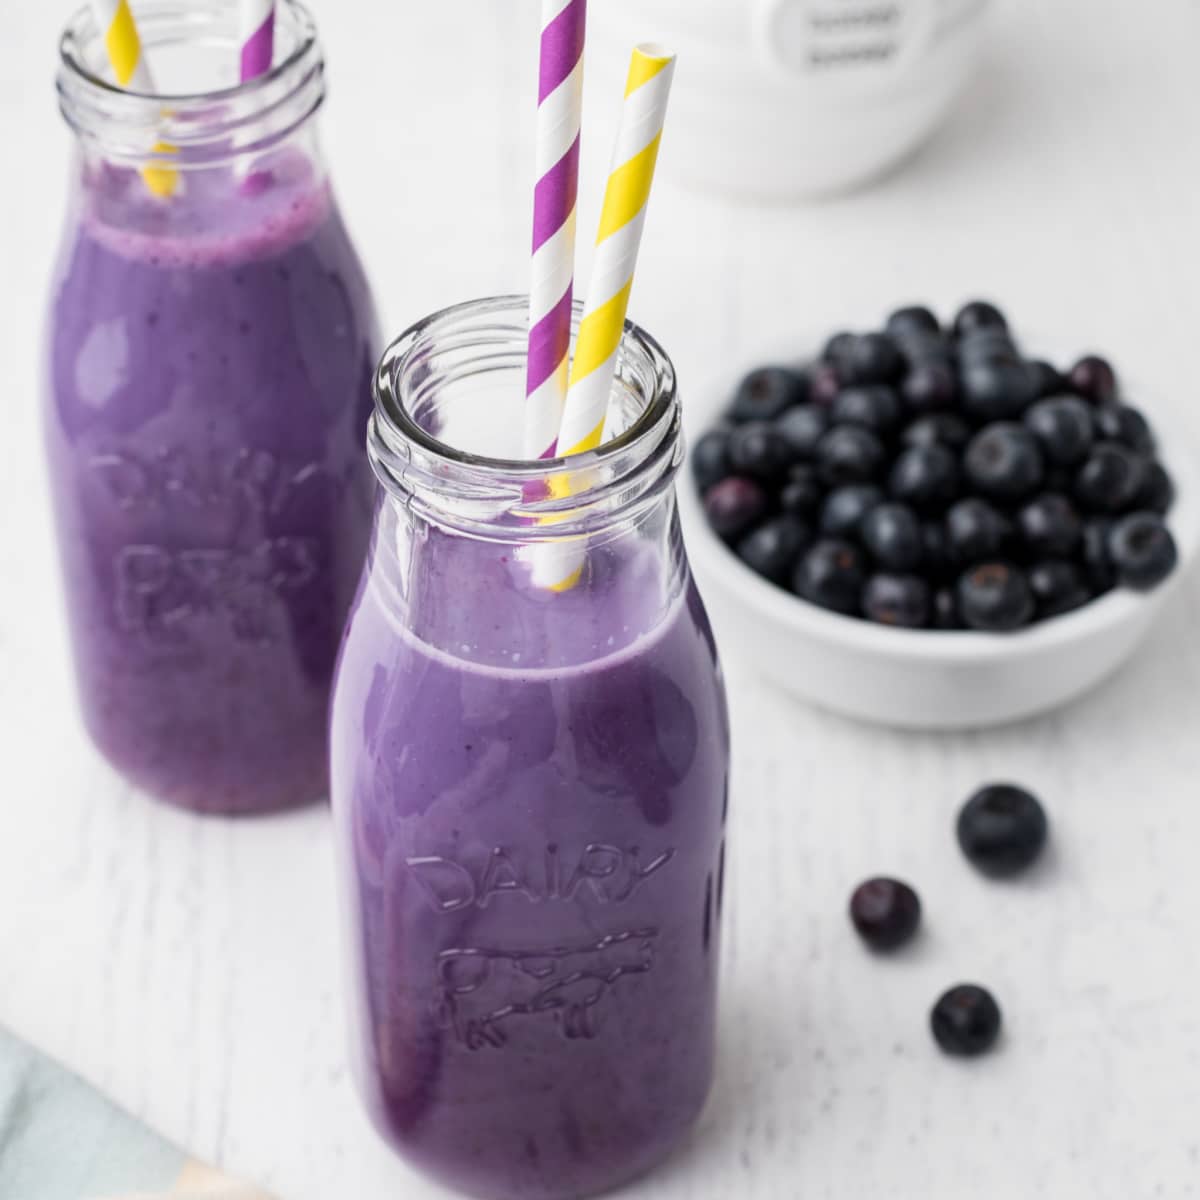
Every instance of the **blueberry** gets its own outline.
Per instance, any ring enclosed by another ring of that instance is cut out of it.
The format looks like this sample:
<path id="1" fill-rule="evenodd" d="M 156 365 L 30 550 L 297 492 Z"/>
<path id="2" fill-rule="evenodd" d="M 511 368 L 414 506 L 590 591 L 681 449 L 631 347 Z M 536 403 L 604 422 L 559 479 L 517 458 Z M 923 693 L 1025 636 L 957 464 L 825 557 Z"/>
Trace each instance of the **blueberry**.
<path id="1" fill-rule="evenodd" d="M 700 437 L 692 448 L 690 459 L 694 477 L 702 492 L 730 473 L 729 445 L 730 437 L 728 431 L 718 429 L 709 431 Z"/>
<path id="2" fill-rule="evenodd" d="M 1174 501 L 1175 493 L 1173 481 L 1161 463 L 1153 461 L 1146 465 L 1143 482 L 1133 504 L 1136 509 L 1155 512 L 1162 515 L 1168 512 Z"/>
<path id="3" fill-rule="evenodd" d="M 945 518 L 945 528 L 948 553 L 954 562 L 963 566 L 997 558 L 1006 550 L 1014 534 L 1012 522 L 989 502 L 977 497 L 967 497 L 958 501 L 948 509 Z"/>
<path id="4" fill-rule="evenodd" d="M 915 570 L 924 556 L 921 524 L 913 510 L 898 502 L 880 503 L 868 511 L 861 520 L 860 531 L 862 541 L 877 563 L 893 571 L 904 572 Z"/>
<path id="5" fill-rule="evenodd" d="M 768 421 L 778 416 L 790 406 L 805 400 L 806 384 L 804 376 L 794 371 L 778 367 L 764 367 L 750 372 L 739 384 L 729 409 L 729 418 L 736 423 L 755 421 Z"/>
<path id="6" fill-rule="evenodd" d="M 715 484 L 704 495 L 704 507 L 708 522 L 716 534 L 729 542 L 736 540 L 764 517 L 769 509 L 769 500 L 766 492 L 758 482 L 741 476 L 729 476 Z"/>
<path id="7" fill-rule="evenodd" d="M 972 984 L 959 984 L 946 991 L 938 1000 L 932 1010 L 930 1020 L 932 1033 L 939 1047 L 948 1054 L 969 1057 L 984 1053 L 992 1047 L 998 1037 L 1002 1020 L 1000 1010 L 991 994 L 982 987 Z"/>
<path id="8" fill-rule="evenodd" d="M 982 327 L 964 334 L 956 344 L 956 352 L 959 362 L 965 365 L 997 363 L 1014 364 L 1021 362 L 1016 346 L 1010 333 L 1005 329 L 997 327 Z"/>
<path id="9" fill-rule="evenodd" d="M 826 497 L 820 511 L 820 530 L 825 535 L 838 538 L 856 538 L 859 534 L 865 516 L 885 499 L 877 486 L 870 484 L 850 484 L 833 489 Z"/>
<path id="10" fill-rule="evenodd" d="M 901 441 L 908 446 L 923 446 L 942 444 L 954 450 L 961 450 L 970 440 L 971 428 L 957 412 L 934 412 L 916 418 L 902 432 Z"/>
<path id="11" fill-rule="evenodd" d="M 1054 396 L 1039 401 L 1030 407 L 1024 415 L 1024 424 L 1037 440 L 1048 463 L 1070 466 L 1080 461 L 1091 447 L 1095 429 L 1092 411 L 1083 401 L 1073 396 Z"/>
<path id="12" fill-rule="evenodd" d="M 953 559 L 946 534 L 940 522 L 936 520 L 929 520 L 922 524 L 922 571 L 930 579 L 935 581 L 945 579 L 953 575 L 956 564 Z"/>
<path id="13" fill-rule="evenodd" d="M 1095 595 L 1103 594 L 1113 588 L 1117 581 L 1117 574 L 1109 553 L 1108 542 L 1113 522 L 1106 518 L 1094 518 L 1084 523 L 1081 558 L 1088 583 Z"/>
<path id="14" fill-rule="evenodd" d="M 856 339 L 856 335 L 848 331 L 841 331 L 831 336 L 826 343 L 822 351 L 821 357 L 825 362 L 843 365 L 848 361 L 849 352 Z"/>
<path id="15" fill-rule="evenodd" d="M 729 461 L 735 473 L 742 474 L 764 481 L 772 481 L 783 475 L 792 461 L 792 455 L 788 447 L 777 435 L 773 424 L 763 421 L 753 421 L 735 427 L 730 436 L 729 449 Z"/>
<path id="16" fill-rule="evenodd" d="M 1033 618 L 1035 607 L 1033 596 L 1028 583 L 1023 574 L 1014 566 L 1001 562 L 992 562 L 974 566 L 962 575 L 958 583 L 958 597 L 960 613 L 965 624 L 972 629 L 990 632 L 1003 632 L 1013 630 L 1027 624 Z"/>
<path id="17" fill-rule="evenodd" d="M 832 420 L 837 423 L 858 425 L 869 430 L 878 436 L 885 437 L 893 431 L 900 422 L 901 406 L 896 393 L 887 385 L 861 385 L 847 388 L 841 391 L 833 403 L 831 410 Z"/>
<path id="18" fill-rule="evenodd" d="M 1091 592 L 1085 582 L 1079 567 L 1073 562 L 1061 560 L 1046 560 L 1034 564 L 1028 569 L 1027 578 L 1036 603 L 1038 616 L 1045 619 L 1079 608 L 1091 599 Z"/>
<path id="19" fill-rule="evenodd" d="M 933 597 L 932 610 L 932 623 L 934 628 L 940 630 L 958 630 L 964 627 L 959 613 L 955 589 L 948 587 L 943 587 L 936 590 Z"/>
<path id="20" fill-rule="evenodd" d="M 801 518 L 786 514 L 772 519 L 751 532 L 738 543 L 737 554 L 752 570 L 775 583 L 786 583 L 801 553 L 812 540 L 811 528 Z"/>
<path id="21" fill-rule="evenodd" d="M 980 424 L 1018 417 L 1036 397 L 1036 382 L 1026 363 L 1014 358 L 1010 361 L 977 362 L 964 364 L 960 376 L 963 412 Z"/>
<path id="22" fill-rule="evenodd" d="M 870 480 L 880 471 L 885 459 L 884 448 L 879 439 L 869 431 L 852 424 L 832 427 L 821 439 L 817 446 L 816 457 L 823 480 L 831 486 Z"/>
<path id="23" fill-rule="evenodd" d="M 1074 493 L 1077 500 L 1087 509 L 1094 512 L 1115 513 L 1128 510 L 1137 498 L 1146 478 L 1146 461 L 1126 447 L 1115 442 L 1102 442 L 1095 445 L 1078 470 L 1075 478 Z"/>
<path id="24" fill-rule="evenodd" d="M 1177 547 L 1171 534 L 1160 515 L 1150 512 L 1135 512 L 1116 521 L 1109 534 L 1108 543 L 1109 555 L 1122 585 L 1138 590 L 1146 590 L 1154 587 L 1172 572 L 1178 561 Z"/>
<path id="25" fill-rule="evenodd" d="M 922 413 L 949 408 L 957 397 L 957 381 L 955 373 L 947 362 L 929 361 L 913 366 L 903 379 L 900 390 L 905 403 L 912 412 Z"/>
<path id="26" fill-rule="evenodd" d="M 774 424 L 778 438 L 791 450 L 793 459 L 809 459 L 813 457 L 817 443 L 830 426 L 829 412 L 824 408 L 809 404 L 803 404 L 790 407 Z"/>
<path id="27" fill-rule="evenodd" d="M 929 623 L 931 601 L 929 585 L 922 577 L 909 574 L 876 573 L 868 579 L 863 591 L 862 604 L 864 614 L 869 620 L 886 625 L 910 628 L 922 628 Z"/>
<path id="28" fill-rule="evenodd" d="M 856 338 L 849 346 L 846 362 L 849 378 L 852 382 L 860 384 L 889 383 L 900 374 L 903 364 L 897 345 L 889 335 L 881 333 L 867 333 Z"/>
<path id="29" fill-rule="evenodd" d="M 812 404 L 823 407 L 830 407 L 842 386 L 842 376 L 837 366 L 832 363 L 824 362 L 816 364 L 809 373 L 808 384 L 808 399 Z"/>
<path id="30" fill-rule="evenodd" d="M 1032 360 L 1029 365 L 1034 376 L 1038 391 L 1039 397 L 1048 397 L 1062 393 L 1067 389 L 1068 383 L 1065 377 L 1050 363 L 1044 360 Z"/>
<path id="31" fill-rule="evenodd" d="M 910 940 L 919 925 L 921 908 L 917 894 L 908 884 L 895 879 L 876 877 L 861 883 L 852 894 L 849 906 L 849 914 L 855 929 L 868 946 L 876 950 L 891 950 Z"/>
<path id="32" fill-rule="evenodd" d="M 923 333 L 913 332 L 893 336 L 905 365 L 911 371 L 920 366 L 934 364 L 952 368 L 955 356 L 953 343 L 942 333 Z"/>
<path id="33" fill-rule="evenodd" d="M 825 491 L 819 480 L 816 468 L 810 463 L 796 463 L 789 469 L 786 481 L 780 490 L 778 498 L 780 507 L 783 511 L 794 515 L 806 517 L 815 513 L 824 498 Z"/>
<path id="34" fill-rule="evenodd" d="M 996 783 L 979 788 L 962 806 L 956 822 L 957 840 L 965 856 L 982 873 L 995 878 L 1012 876 L 1027 868 L 1040 854 L 1047 839 L 1048 823 L 1043 807 L 1034 795 L 1024 788 L 1008 783 Z"/>
<path id="35" fill-rule="evenodd" d="M 897 309 L 888 317 L 885 327 L 886 332 L 894 338 L 901 338 L 910 334 L 940 334 L 939 322 L 933 312 L 925 306 L 913 305 Z"/>
<path id="36" fill-rule="evenodd" d="M 802 557 L 793 575 L 793 589 L 803 598 L 819 606 L 848 615 L 858 615 L 860 611 L 860 599 L 865 580 L 865 566 L 863 553 L 852 543 L 838 539 L 824 539 L 815 543 Z"/>
<path id="37" fill-rule="evenodd" d="M 992 328 L 1007 329 L 1007 322 L 1000 310 L 987 301 L 974 300 L 964 305 L 956 315 L 953 325 L 953 330 L 956 337 L 961 338 L 966 334 L 982 328 Z"/>
<path id="38" fill-rule="evenodd" d="M 968 444 L 964 457 L 967 478 L 972 487 L 983 496 L 1002 502 L 1017 502 L 1037 490 L 1043 478 L 1044 464 L 1038 444 L 1030 433 L 1019 424 L 999 422 L 984 427 Z"/>
<path id="39" fill-rule="evenodd" d="M 957 456 L 945 446 L 936 443 L 928 446 L 910 446 L 901 451 L 894 463 L 889 476 L 889 489 L 894 497 L 922 511 L 939 511 L 954 499 L 959 490 L 960 476 Z"/>
<path id="40" fill-rule="evenodd" d="M 1155 440 L 1150 426 L 1144 415 L 1134 407 L 1121 404 L 1112 404 L 1097 408 L 1095 417 L 1096 427 L 1101 438 L 1124 444 L 1135 451 L 1148 454 L 1154 452 Z"/>
<path id="41" fill-rule="evenodd" d="M 1115 372 L 1109 361 L 1095 355 L 1088 355 L 1077 361 L 1068 373 L 1068 384 L 1075 393 L 1097 404 L 1106 404 L 1116 399 L 1118 389 Z"/>
<path id="42" fill-rule="evenodd" d="M 1043 493 L 1022 507 L 1017 516 L 1018 527 L 1025 547 L 1031 557 L 1069 557 L 1074 553 L 1082 535 L 1082 522 L 1070 500 L 1058 493 Z"/>

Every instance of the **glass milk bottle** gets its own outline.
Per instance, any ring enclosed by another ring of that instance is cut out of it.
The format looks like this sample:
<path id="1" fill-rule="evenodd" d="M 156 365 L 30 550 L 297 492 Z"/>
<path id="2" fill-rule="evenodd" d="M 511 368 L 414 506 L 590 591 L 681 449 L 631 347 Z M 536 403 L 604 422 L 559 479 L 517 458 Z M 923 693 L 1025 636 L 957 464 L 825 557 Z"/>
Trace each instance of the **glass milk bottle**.
<path id="1" fill-rule="evenodd" d="M 270 810 L 317 799 L 327 791 L 325 716 L 336 649 L 361 564 L 370 522 L 370 474 L 363 448 L 378 335 L 368 286 L 335 204 L 316 139 L 315 114 L 324 96 L 323 58 L 309 13 L 290 0 L 276 4 L 274 70 L 237 85 L 237 3 L 174 0 L 136 9 L 143 45 L 159 80 L 193 90 L 161 99 L 117 90 L 108 80 L 103 34 L 85 8 L 62 36 L 58 89 L 62 112 L 75 137 L 69 213 L 46 326 L 45 428 L 71 635 L 84 719 L 98 748 L 131 783 L 161 799 L 193 809 L 237 813 Z"/>
<path id="2" fill-rule="evenodd" d="M 679 405 L 671 363 L 649 336 L 628 325 L 617 377 L 621 435 L 598 450 L 566 460 L 532 463 L 485 456 L 519 452 L 527 327 L 524 297 L 462 304 L 414 327 L 389 349 L 377 374 L 369 447 L 380 487 L 369 559 L 339 660 L 332 711 L 332 790 L 352 981 L 356 1077 L 376 1126 L 399 1153 L 449 1185 L 496 1200 L 576 1197 L 607 1188 L 647 1170 L 680 1140 L 704 1104 L 712 1072 L 729 737 L 723 683 L 708 623 L 681 542 L 672 483 L 681 458 Z M 576 553 L 584 566 L 574 587 L 557 593 L 536 585 L 531 569 L 551 541 Z M 547 499 L 551 475 L 563 484 L 566 500 Z"/>

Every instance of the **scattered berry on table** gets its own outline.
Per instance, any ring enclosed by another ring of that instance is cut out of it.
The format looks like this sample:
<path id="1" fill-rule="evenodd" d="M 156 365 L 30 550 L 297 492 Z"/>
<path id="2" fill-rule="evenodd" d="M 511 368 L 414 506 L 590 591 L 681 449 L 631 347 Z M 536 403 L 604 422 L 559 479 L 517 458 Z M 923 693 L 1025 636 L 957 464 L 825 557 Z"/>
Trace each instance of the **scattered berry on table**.
<path id="1" fill-rule="evenodd" d="M 998 783 L 982 787 L 969 798 L 959 812 L 956 828 L 958 842 L 967 859 L 983 873 L 996 878 L 1012 876 L 1027 868 L 1040 854 L 1047 839 L 1048 823 L 1043 807 L 1031 792 L 1014 784 Z"/>
<path id="2" fill-rule="evenodd" d="M 932 1034 L 940 1048 L 946 1053 L 958 1056 L 976 1056 L 990 1049 L 998 1037 L 1001 1026 L 1001 1013 L 996 1001 L 986 989 L 974 984 L 960 984 L 951 988 L 940 997 L 932 1009 L 930 1020 Z"/>
<path id="3" fill-rule="evenodd" d="M 849 911 L 853 926 L 867 945 L 876 950 L 891 950 L 910 940 L 918 928 L 921 914 L 921 905 L 917 894 L 908 884 L 892 878 L 876 877 L 865 881 L 856 887 L 850 898 Z"/>

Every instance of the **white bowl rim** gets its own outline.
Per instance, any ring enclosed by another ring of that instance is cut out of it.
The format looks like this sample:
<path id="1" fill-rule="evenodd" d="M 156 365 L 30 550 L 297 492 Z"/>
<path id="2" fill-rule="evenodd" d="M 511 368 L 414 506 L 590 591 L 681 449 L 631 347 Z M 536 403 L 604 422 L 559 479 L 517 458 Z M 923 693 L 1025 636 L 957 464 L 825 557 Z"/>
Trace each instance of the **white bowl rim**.
<path id="1" fill-rule="evenodd" d="M 907 629 L 885 626 L 824 609 L 757 575 L 711 530 L 704 519 L 699 494 L 690 476 L 680 484 L 689 492 L 687 506 L 697 515 L 689 532 L 689 552 L 698 538 L 702 554 L 717 571 L 723 569 L 717 555 L 733 570 L 725 573 L 728 582 L 763 616 L 796 632 L 851 650 L 885 653 L 895 658 L 949 664 L 1037 656 L 1051 647 L 1057 648 L 1084 641 L 1127 622 L 1156 602 L 1188 571 L 1200 546 L 1200 469 L 1190 452 L 1190 440 L 1176 436 L 1174 422 L 1164 416 L 1159 405 L 1145 406 L 1159 445 L 1158 457 L 1173 479 L 1177 496 L 1166 518 L 1180 554 L 1171 576 L 1147 592 L 1118 587 L 1078 609 L 1005 634 L 964 630 Z"/>

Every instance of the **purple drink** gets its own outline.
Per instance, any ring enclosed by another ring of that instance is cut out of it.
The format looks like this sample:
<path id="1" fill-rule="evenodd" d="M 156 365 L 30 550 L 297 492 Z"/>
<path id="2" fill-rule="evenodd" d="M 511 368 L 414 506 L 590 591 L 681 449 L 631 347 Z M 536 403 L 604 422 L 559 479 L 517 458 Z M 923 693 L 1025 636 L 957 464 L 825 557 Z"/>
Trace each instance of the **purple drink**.
<path id="1" fill-rule="evenodd" d="M 173 803 L 208 812 L 265 811 L 314 800 L 327 790 L 325 719 L 336 647 L 361 565 L 369 525 L 370 483 L 363 449 L 377 334 L 368 288 L 311 142 L 298 132 L 246 166 L 239 158 L 180 172 L 182 187 L 167 200 L 151 196 L 137 168 L 84 154 L 75 212 L 54 290 L 48 328 L 46 433 L 71 632 L 84 719 L 99 750 L 136 786 Z"/>
<path id="2" fill-rule="evenodd" d="M 553 1200 L 598 1192 L 645 1171 L 678 1143 L 699 1113 L 711 1082 L 728 755 L 723 687 L 708 624 L 682 554 L 670 485 L 678 427 L 672 380 L 662 395 L 643 399 L 642 437 L 614 470 L 641 499 L 638 513 L 609 497 L 607 532 L 592 538 L 579 585 L 558 595 L 533 586 L 520 523 L 506 524 L 482 496 L 489 467 L 470 469 L 410 443 L 389 463 L 388 403 L 377 406 L 372 444 L 388 492 L 380 501 L 369 564 L 341 652 L 332 711 L 332 791 L 348 920 L 359 1085 L 378 1129 L 410 1161 L 460 1190 L 496 1199 Z M 487 518 L 464 518 L 452 500 L 467 486 Z M 469 338 L 472 326 L 452 309 L 445 332 Z M 593 527 L 599 502 L 574 490 Z M 436 348 L 433 373 L 416 386 L 438 395 Z"/>

